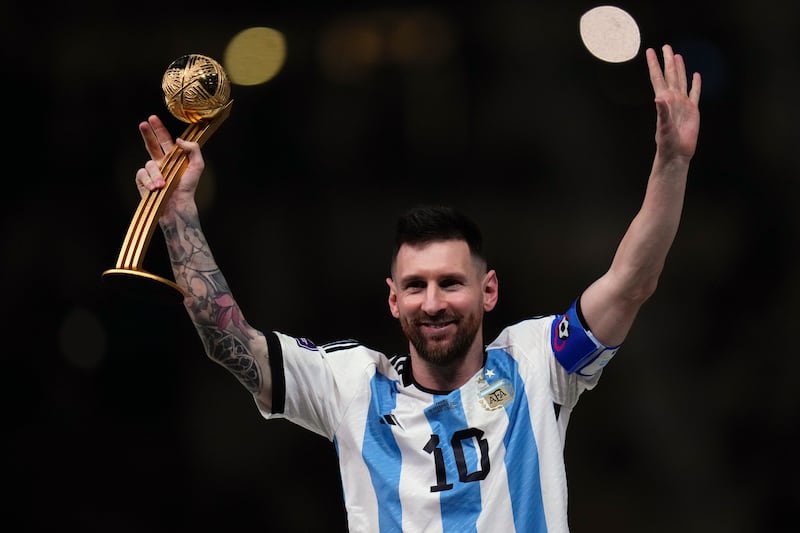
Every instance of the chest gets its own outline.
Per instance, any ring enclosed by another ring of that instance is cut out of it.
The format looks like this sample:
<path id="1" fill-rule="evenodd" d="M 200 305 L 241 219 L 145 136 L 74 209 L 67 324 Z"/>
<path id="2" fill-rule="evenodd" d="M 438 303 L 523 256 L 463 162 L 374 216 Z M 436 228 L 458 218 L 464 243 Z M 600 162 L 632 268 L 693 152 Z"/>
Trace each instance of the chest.
<path id="1" fill-rule="evenodd" d="M 518 416 L 525 426 L 529 424 L 525 398 L 518 395 L 517 389 L 520 385 L 507 378 L 500 378 L 492 381 L 477 378 L 458 390 L 446 395 L 425 394 L 417 390 L 404 390 L 392 381 L 377 382 L 373 384 L 362 445 L 362 457 L 375 471 L 385 471 L 387 465 L 398 465 L 397 477 L 415 478 L 430 488 L 431 493 L 457 490 L 460 484 L 481 481 L 489 475 L 493 468 L 503 467 L 507 459 L 512 428 L 518 427 Z"/>

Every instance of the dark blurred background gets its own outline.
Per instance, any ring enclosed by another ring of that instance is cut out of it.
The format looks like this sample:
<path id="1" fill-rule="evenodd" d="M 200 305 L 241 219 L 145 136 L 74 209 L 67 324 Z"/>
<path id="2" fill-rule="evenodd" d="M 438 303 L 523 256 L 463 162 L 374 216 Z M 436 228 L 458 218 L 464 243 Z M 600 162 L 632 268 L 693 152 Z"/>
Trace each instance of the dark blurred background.
<path id="1" fill-rule="evenodd" d="M 616 245 L 640 204 L 653 155 L 655 115 L 643 50 L 670 42 L 703 77 L 701 141 L 690 174 L 683 221 L 655 296 L 646 304 L 625 346 L 573 414 L 566 447 L 572 531 L 584 532 L 796 532 L 798 422 L 800 357 L 792 341 L 798 293 L 798 112 L 800 7 L 783 1 L 617 2 L 638 21 L 643 46 L 634 60 L 616 65 L 599 61 L 586 51 L 578 32 L 578 18 L 598 2 L 567 1 L 417 2 L 231 2 L 220 3 L 4 3 L 0 17 L 5 73 L 4 200 L 2 219 L 3 339 L 0 391 L 3 409 L 3 516 L 11 531 L 211 531 L 344 532 L 346 526 L 335 453 L 330 442 L 282 421 L 263 422 L 250 396 L 225 370 L 208 360 L 183 307 L 119 295 L 105 287 L 100 274 L 113 265 L 139 199 L 132 178 L 146 158 L 136 125 L 153 112 L 162 115 L 176 134 L 186 126 L 169 116 L 162 99 L 160 79 L 170 61 L 189 52 L 221 57 L 228 40 L 246 26 L 267 26 L 283 32 L 287 48 L 286 64 L 270 82 L 256 87 L 232 87 L 233 113 L 206 146 L 207 175 L 202 220 L 213 251 L 250 323 L 323 342 L 352 337 L 393 355 L 407 348 L 385 305 L 388 253 L 395 216 L 412 204 L 442 202 L 458 206 L 480 221 L 501 286 L 500 306 L 487 318 L 487 336 L 528 315 L 560 312 L 609 265 Z M 144 264 L 150 272 L 171 278 L 162 239 L 156 231 Z"/>

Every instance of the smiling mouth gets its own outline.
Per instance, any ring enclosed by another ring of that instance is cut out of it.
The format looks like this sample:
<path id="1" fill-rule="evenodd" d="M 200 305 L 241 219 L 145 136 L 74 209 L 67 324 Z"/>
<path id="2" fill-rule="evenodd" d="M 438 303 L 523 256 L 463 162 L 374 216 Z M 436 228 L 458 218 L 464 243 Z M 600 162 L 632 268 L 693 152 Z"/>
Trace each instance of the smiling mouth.
<path id="1" fill-rule="evenodd" d="M 447 321 L 445 322 L 438 322 L 434 323 L 426 322 L 422 322 L 418 323 L 419 327 L 428 329 L 433 330 L 442 330 L 456 323 L 453 321 Z"/>

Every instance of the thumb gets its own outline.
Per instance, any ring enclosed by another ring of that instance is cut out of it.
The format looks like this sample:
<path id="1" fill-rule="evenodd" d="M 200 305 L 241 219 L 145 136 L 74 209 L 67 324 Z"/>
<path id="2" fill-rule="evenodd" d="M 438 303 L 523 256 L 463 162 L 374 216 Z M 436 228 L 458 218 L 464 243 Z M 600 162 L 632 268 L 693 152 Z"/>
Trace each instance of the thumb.
<path id="1" fill-rule="evenodd" d="M 197 168 L 204 168 L 204 160 L 198 143 L 187 141 L 181 138 L 177 138 L 176 143 L 186 154 L 190 165 Z"/>

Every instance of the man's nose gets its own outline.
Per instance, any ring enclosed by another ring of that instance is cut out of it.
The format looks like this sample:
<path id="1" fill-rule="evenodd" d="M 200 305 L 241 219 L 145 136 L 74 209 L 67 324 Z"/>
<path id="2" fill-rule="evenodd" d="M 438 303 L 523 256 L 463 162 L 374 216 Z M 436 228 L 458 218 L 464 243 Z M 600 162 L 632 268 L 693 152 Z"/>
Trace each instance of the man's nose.
<path id="1" fill-rule="evenodd" d="M 442 311 L 446 306 L 446 301 L 440 287 L 430 284 L 426 291 L 422 307 L 422 310 L 429 315 L 435 315 Z"/>

